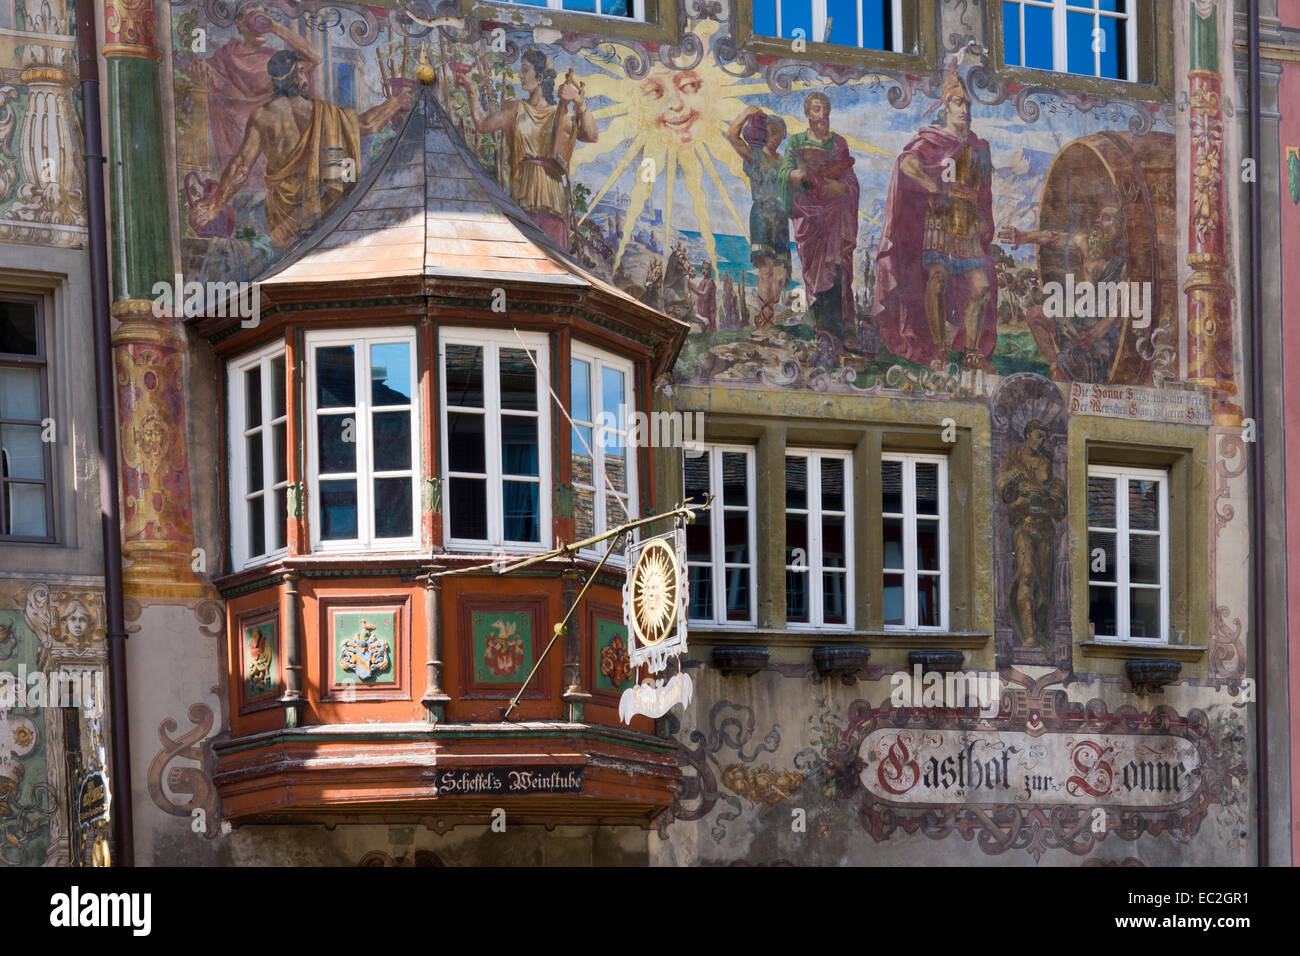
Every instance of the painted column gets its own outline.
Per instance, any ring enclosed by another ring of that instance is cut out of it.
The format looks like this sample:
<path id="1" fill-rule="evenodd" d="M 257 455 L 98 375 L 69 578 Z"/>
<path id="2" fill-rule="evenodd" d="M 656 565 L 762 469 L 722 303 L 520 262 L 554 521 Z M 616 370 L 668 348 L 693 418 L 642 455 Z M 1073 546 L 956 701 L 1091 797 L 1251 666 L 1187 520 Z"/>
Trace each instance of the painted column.
<path id="1" fill-rule="evenodd" d="M 130 594 L 164 597 L 198 597 L 209 591 L 192 569 L 194 541 L 189 483 L 183 380 L 184 344 L 169 315 L 154 316 L 154 284 L 173 282 L 168 203 L 159 199 L 167 195 L 158 64 L 162 58 L 156 42 L 153 0 L 105 0 L 105 46 L 108 110 L 112 315 L 120 322 L 113 336 L 115 359 L 122 475 L 125 591 Z"/>
<path id="2" fill-rule="evenodd" d="M 426 668 L 426 689 L 420 701 L 427 710 L 426 719 L 435 725 L 445 720 L 445 709 L 450 699 L 441 686 L 443 655 L 440 605 L 441 589 L 440 566 L 434 566 L 427 575 L 425 584 Z"/>
<path id="3" fill-rule="evenodd" d="M 1190 172 L 1191 194 L 1188 237 L 1188 264 L 1192 272 L 1184 288 L 1187 298 L 1187 343 L 1188 381 L 1214 389 L 1216 401 L 1216 419 L 1223 425 L 1241 424 L 1241 408 L 1227 400 L 1235 394 L 1232 307 L 1233 292 L 1229 276 L 1230 264 L 1227 253 L 1224 178 L 1223 110 L 1219 66 L 1217 10 L 1214 0 L 1192 0 L 1190 16 L 1190 97 L 1191 167 Z"/>
<path id="4" fill-rule="evenodd" d="M 65 247 L 81 246 L 86 238 L 84 143 L 76 106 L 75 54 L 71 48 L 73 40 L 63 0 L 42 0 L 38 11 L 36 2 L 27 3 L 27 29 L 47 42 L 24 42 L 22 49 L 22 70 L 18 80 L 26 87 L 28 97 L 18 141 L 18 156 L 23 178 L 15 203 L 6 212 L 7 223 L 0 225 L 0 239 L 42 242 Z"/>
<path id="5" fill-rule="evenodd" d="M 581 663 L 582 626 L 579 612 L 574 610 L 580 590 L 580 573 L 574 569 L 566 569 L 562 574 L 562 591 L 565 613 L 570 618 L 564 637 L 564 655 L 562 700 L 566 705 L 566 719 L 572 722 L 581 722 L 584 718 L 584 707 L 592 695 L 584 691 Z"/>

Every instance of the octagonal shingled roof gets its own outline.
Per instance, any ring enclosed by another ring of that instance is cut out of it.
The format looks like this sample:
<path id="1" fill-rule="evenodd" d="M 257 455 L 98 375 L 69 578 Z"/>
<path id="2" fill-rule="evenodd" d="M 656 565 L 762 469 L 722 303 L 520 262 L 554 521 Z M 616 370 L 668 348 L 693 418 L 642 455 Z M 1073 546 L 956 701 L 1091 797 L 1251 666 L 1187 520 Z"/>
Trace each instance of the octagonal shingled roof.
<path id="1" fill-rule="evenodd" d="M 303 239 L 259 279 L 267 287 L 408 277 L 476 279 L 596 289 L 646 311 L 649 307 L 591 273 L 558 247 L 481 166 L 450 120 L 430 84 L 422 86 L 393 144 L 375 161 L 345 198 Z M 655 312 L 660 320 L 679 325 L 676 320 Z"/>

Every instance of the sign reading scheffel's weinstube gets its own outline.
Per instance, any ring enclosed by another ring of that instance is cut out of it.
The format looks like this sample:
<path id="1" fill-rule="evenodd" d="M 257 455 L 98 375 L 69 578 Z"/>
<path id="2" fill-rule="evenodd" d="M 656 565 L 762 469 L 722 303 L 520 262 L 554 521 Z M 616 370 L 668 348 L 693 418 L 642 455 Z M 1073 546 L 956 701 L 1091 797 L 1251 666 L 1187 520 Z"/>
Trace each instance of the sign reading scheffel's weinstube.
<path id="1" fill-rule="evenodd" d="M 437 771 L 436 784 L 439 794 L 489 794 L 582 793 L 584 779 L 584 767 L 527 767 L 472 769 L 448 769 Z"/>

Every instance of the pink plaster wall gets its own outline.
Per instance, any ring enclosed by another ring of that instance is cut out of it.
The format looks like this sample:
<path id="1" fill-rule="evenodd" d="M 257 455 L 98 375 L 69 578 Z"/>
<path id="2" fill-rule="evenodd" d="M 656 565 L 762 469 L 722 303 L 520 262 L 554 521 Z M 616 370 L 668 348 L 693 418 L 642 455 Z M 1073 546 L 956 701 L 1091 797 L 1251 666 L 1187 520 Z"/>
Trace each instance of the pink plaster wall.
<path id="1" fill-rule="evenodd" d="M 1287 63 L 1284 67 L 1279 94 L 1282 111 L 1280 141 L 1281 185 L 1282 288 L 1284 368 L 1290 371 L 1284 381 L 1284 403 L 1288 424 L 1300 421 L 1300 337 L 1300 206 L 1292 202 L 1288 190 L 1286 151 L 1288 146 L 1300 147 L 1300 111 L 1293 106 L 1300 102 L 1300 64 Z M 1291 428 L 1286 450 L 1287 473 L 1298 477 L 1287 493 L 1287 541 L 1297 543 L 1288 547 L 1288 602 L 1290 718 L 1292 821 L 1300 821 L 1300 554 L 1295 554 L 1300 547 L 1300 433 Z M 1284 26 L 1300 26 L 1300 0 L 1279 0 L 1279 16 Z M 1293 861 L 1300 859 L 1300 829 L 1292 826 Z"/>

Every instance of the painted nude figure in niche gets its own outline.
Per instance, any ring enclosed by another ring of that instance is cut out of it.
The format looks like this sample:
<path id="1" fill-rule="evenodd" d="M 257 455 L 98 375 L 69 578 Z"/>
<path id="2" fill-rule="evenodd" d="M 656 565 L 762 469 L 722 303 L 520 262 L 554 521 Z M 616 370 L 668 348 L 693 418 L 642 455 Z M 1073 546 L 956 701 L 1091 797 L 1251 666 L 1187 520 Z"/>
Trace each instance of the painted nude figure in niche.
<path id="1" fill-rule="evenodd" d="M 239 151 L 225 167 L 215 192 L 194 206 L 191 222 L 197 230 L 208 224 L 245 185 L 254 166 L 264 156 L 266 161 L 266 219 L 272 242 L 279 250 L 289 246 L 325 214 L 355 183 L 360 162 L 360 136 L 376 133 L 399 112 L 410 107 L 413 95 L 408 88 L 362 114 L 309 96 L 301 55 L 293 49 L 277 51 L 266 64 L 272 87 L 272 98 L 251 113 Z"/>
<path id="2" fill-rule="evenodd" d="M 1047 443 L 1049 432 L 1043 422 L 1032 418 L 1023 429 L 1023 443 L 1008 453 L 997 475 L 997 493 L 1006 507 L 1011 533 L 1012 568 L 1009 601 L 1011 623 L 1020 646 L 1038 646 L 1051 658 L 1053 643 L 1057 528 L 1067 512 L 1065 484 L 1053 474 L 1053 453 Z"/>
<path id="3" fill-rule="evenodd" d="M 971 99 L 965 83 L 954 69 L 945 75 L 939 105 L 943 112 L 941 124 L 923 127 L 904 149 L 896 162 L 887 197 L 884 229 L 877 257 L 873 304 L 881 337 L 893 353 L 937 372 L 947 369 L 951 350 L 961 353 L 961 368 L 994 372 L 990 360 L 996 345 L 997 280 L 991 253 L 994 230 L 991 183 L 993 170 L 989 144 L 971 130 Z"/>
<path id="4" fill-rule="evenodd" d="M 826 94 L 814 91 L 805 98 L 804 109 L 809 125 L 808 130 L 790 137 L 778 175 L 784 209 L 792 222 L 792 231 L 800 261 L 810 320 L 819 337 L 830 336 L 834 348 L 856 353 L 858 348 L 856 309 L 852 286 L 854 253 L 856 249 L 860 185 L 853 167 L 855 161 L 843 136 L 831 130 L 831 103 Z"/>
<path id="5" fill-rule="evenodd" d="M 1041 303 L 1027 308 L 1023 317 L 1047 362 L 1052 380 L 1103 383 L 1109 381 L 1123 327 L 1123 319 L 1118 311 L 1103 315 L 1068 318 L 1064 313 L 1051 317 Z M 1113 203 L 1101 207 L 1092 222 L 1070 232 L 1043 230 L 1023 232 L 1011 226 L 999 231 L 999 240 L 1015 245 L 1056 245 L 1065 249 L 1065 271 L 1075 277 L 1075 281 L 1093 284 L 1128 282 L 1129 253 L 1122 209 Z"/>
<path id="6" fill-rule="evenodd" d="M 789 219 L 783 201 L 779 174 L 783 159 L 779 148 L 786 135 L 785 123 L 780 117 L 765 114 L 758 106 L 748 106 L 728 129 L 728 141 L 743 162 L 743 169 L 749 180 L 752 200 L 749 222 L 751 260 L 758 272 L 757 290 L 759 310 L 754 323 L 760 329 L 771 327 L 774 323 L 776 306 L 788 281 L 791 265 Z"/>
<path id="7" fill-rule="evenodd" d="M 568 71 L 562 84 L 556 89 L 557 73 L 544 52 L 532 47 L 524 52 L 519 71 L 519 83 L 527 98 L 507 100 L 500 110 L 487 114 L 468 74 L 457 72 L 454 83 L 467 93 L 471 119 L 478 133 L 504 133 L 509 159 L 509 194 L 562 250 L 569 250 L 570 200 L 569 165 L 576 142 L 597 142 L 598 126 L 584 99 L 584 86 L 574 80 L 572 69 Z"/>

